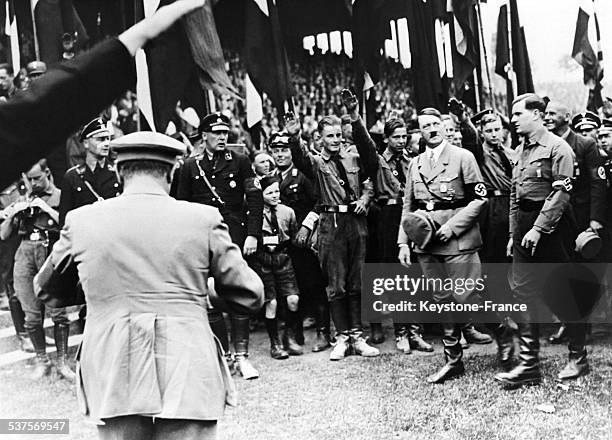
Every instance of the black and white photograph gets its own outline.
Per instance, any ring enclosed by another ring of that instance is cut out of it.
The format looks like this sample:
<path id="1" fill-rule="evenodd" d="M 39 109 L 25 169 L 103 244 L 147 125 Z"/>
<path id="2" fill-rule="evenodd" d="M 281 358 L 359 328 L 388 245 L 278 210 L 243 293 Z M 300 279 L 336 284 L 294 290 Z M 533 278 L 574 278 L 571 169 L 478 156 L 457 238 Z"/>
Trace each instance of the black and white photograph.
<path id="1" fill-rule="evenodd" d="M 0 0 L 0 439 L 149 440 L 608 440 L 612 429 L 612 0 Z"/>

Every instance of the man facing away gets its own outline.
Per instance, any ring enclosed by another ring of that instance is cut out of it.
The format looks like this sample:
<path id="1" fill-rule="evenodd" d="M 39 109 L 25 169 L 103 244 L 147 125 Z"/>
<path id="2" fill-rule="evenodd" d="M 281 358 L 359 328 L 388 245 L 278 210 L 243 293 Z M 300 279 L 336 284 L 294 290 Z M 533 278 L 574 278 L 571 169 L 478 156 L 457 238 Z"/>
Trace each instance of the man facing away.
<path id="1" fill-rule="evenodd" d="M 232 380 L 220 345 L 213 335 L 207 317 L 208 277 L 214 278 L 221 308 L 246 314 L 262 307 L 263 289 L 261 281 L 243 259 L 239 248 L 232 243 L 228 230 L 218 210 L 212 207 L 173 199 L 168 195 L 173 168 L 185 148 L 182 143 L 162 134 L 147 132 L 137 132 L 118 139 L 114 145 L 119 175 L 124 184 L 124 193 L 120 196 L 68 212 L 60 239 L 37 279 L 49 297 L 61 298 L 69 284 L 71 274 L 77 271 L 88 305 L 88 320 L 78 358 L 78 398 L 82 411 L 104 425 L 99 426 L 100 439 L 161 439 L 216 438 L 216 422 L 222 415 L 226 404 L 233 404 L 235 398 Z"/>

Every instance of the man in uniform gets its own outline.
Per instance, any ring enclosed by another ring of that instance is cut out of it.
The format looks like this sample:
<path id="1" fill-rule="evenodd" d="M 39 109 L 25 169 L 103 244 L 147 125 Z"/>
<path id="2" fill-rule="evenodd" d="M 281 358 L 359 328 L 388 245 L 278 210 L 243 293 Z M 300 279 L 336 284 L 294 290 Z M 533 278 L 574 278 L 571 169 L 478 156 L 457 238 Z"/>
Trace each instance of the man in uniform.
<path id="1" fill-rule="evenodd" d="M 495 379 L 510 387 L 539 383 L 541 379 L 538 357 L 539 349 L 539 302 L 544 286 L 541 263 L 565 263 L 571 260 L 572 245 L 574 240 L 573 227 L 569 216 L 571 183 L 574 173 L 574 154 L 567 142 L 547 130 L 544 124 L 546 102 L 534 93 L 517 96 L 512 105 L 512 122 L 518 135 L 524 137 L 516 153 L 517 160 L 513 170 L 510 200 L 510 238 L 508 244 L 508 253 L 514 257 L 510 275 L 511 287 L 517 302 L 527 305 L 527 310 L 516 315 L 519 328 L 520 363 L 510 371 L 497 374 Z M 580 354 L 580 362 L 586 363 L 586 353 L 583 335 L 574 334 L 571 351 Z"/>
<path id="2" fill-rule="evenodd" d="M 294 165 L 315 182 L 315 191 L 319 195 L 318 206 L 320 214 L 318 229 L 318 248 L 321 267 L 326 277 L 328 298 L 336 332 L 336 344 L 330 354 L 330 360 L 335 361 L 343 359 L 351 346 L 358 355 L 370 357 L 379 355 L 379 350 L 369 345 L 362 336 L 361 309 L 361 272 L 365 259 L 367 231 L 366 217 L 368 206 L 373 195 L 373 186 L 368 178 L 375 175 L 377 156 L 357 145 L 358 153 L 348 152 L 342 148 L 341 120 L 335 116 L 327 116 L 319 121 L 318 128 L 322 142 L 322 150 L 320 155 L 307 154 L 301 147 L 299 142 L 300 122 L 294 119 L 284 127 L 292 137 L 291 148 Z M 308 234 L 296 239 L 302 246 Z M 352 95 L 350 101 L 356 100 Z"/>
<path id="3" fill-rule="evenodd" d="M 0 239 L 4 240 L 16 232 L 21 240 L 15 259 L 13 281 L 16 295 L 25 313 L 25 328 L 29 335 L 36 354 L 34 371 L 32 375 L 35 380 L 50 374 L 51 364 L 46 353 L 46 340 L 43 326 L 44 316 L 44 308 L 42 302 L 34 295 L 33 282 L 34 277 L 43 264 L 51 247 L 59 237 L 59 217 L 58 208 L 60 200 L 60 190 L 51 182 L 51 174 L 43 158 L 25 174 L 31 190 L 5 211 L 6 218 L 0 226 Z M 75 376 L 66 362 L 68 349 L 69 322 L 65 308 L 50 308 L 50 313 L 54 323 L 54 334 L 57 351 L 56 369 L 59 376 L 74 381 Z"/>
<path id="4" fill-rule="evenodd" d="M 231 242 L 227 227 L 217 209 L 199 204 L 178 201 L 168 196 L 173 169 L 178 155 L 185 153 L 185 145 L 161 133 L 137 132 L 118 139 L 112 144 L 117 154 L 118 172 L 124 182 L 125 190 L 121 196 L 69 211 L 60 239 L 35 282 L 43 288 L 43 297 L 50 305 L 64 300 L 66 289 L 80 278 L 90 310 L 90 315 L 79 354 L 77 394 L 82 412 L 97 422 L 100 439 L 172 439 L 216 439 L 216 425 L 227 404 L 235 404 L 235 389 L 224 357 L 206 319 L 208 280 L 213 277 L 218 300 L 228 309 L 245 315 L 261 307 L 263 302 L 263 286 L 261 280 L 245 263 L 237 246 Z"/>
<path id="5" fill-rule="evenodd" d="M 325 291 L 324 277 L 317 257 L 309 246 L 301 247 L 291 245 L 288 250 L 292 260 L 300 292 L 300 309 L 304 308 L 306 303 L 313 306 L 314 312 L 317 337 L 311 351 L 316 352 L 322 351 L 330 347 L 330 316 L 329 305 Z M 281 202 L 294 210 L 298 226 L 302 224 L 313 210 L 316 202 L 313 182 L 294 166 L 291 153 L 289 133 L 283 132 L 278 132 L 271 135 L 269 148 L 277 166 L 277 175 L 281 178 L 280 189 Z M 305 296 L 309 300 L 304 302 Z"/>
<path id="6" fill-rule="evenodd" d="M 601 235 L 606 221 L 606 186 L 607 182 L 603 158 L 600 153 L 595 140 L 590 136 L 584 136 L 573 131 L 569 126 L 571 117 L 569 108 L 561 102 L 551 101 L 547 105 L 544 119 L 547 129 L 567 142 L 573 150 L 575 156 L 573 189 L 571 197 L 571 203 L 578 233 L 589 229 Z M 549 337 L 549 342 L 553 344 L 563 343 L 567 338 L 567 326 L 562 324 L 556 334 Z M 596 258 L 590 262 L 600 262 L 601 258 Z M 581 122 L 577 124 L 583 128 L 585 123 Z M 575 255 L 578 260 L 582 260 L 578 254 Z"/>
<path id="7" fill-rule="evenodd" d="M 222 113 L 214 113 L 206 116 L 202 121 L 199 128 L 205 144 L 204 152 L 200 155 L 186 159 L 179 171 L 176 198 L 217 207 L 229 228 L 229 232 L 233 242 L 241 248 L 245 257 L 252 255 L 257 249 L 263 221 L 263 198 L 259 182 L 256 178 L 248 158 L 244 155 L 226 149 L 227 138 L 231 121 Z M 232 314 L 231 318 L 232 324 L 232 341 L 234 345 L 236 366 L 241 375 L 248 379 L 258 378 L 259 374 L 248 359 L 249 335 L 249 316 Z M 225 350 L 229 355 L 229 346 L 225 322 L 221 313 L 214 309 L 210 311 L 209 318 L 213 330 L 222 343 Z"/>
<path id="8" fill-rule="evenodd" d="M 590 111 L 586 111 L 586 112 L 575 115 L 572 119 L 571 124 L 574 131 L 586 137 L 590 137 L 597 141 L 597 131 L 601 125 L 601 121 L 600 117 L 596 114 Z"/>
<path id="9" fill-rule="evenodd" d="M 383 140 L 387 147 L 382 154 L 377 154 L 378 162 L 378 172 L 376 178 L 376 202 L 380 208 L 378 215 L 379 226 L 376 230 L 376 240 L 378 244 L 378 251 L 374 261 L 384 263 L 397 263 L 398 259 L 397 237 L 399 232 L 404 193 L 408 169 L 411 159 L 405 149 L 408 137 L 405 122 L 398 118 L 386 120 L 383 131 Z M 394 326 L 397 349 L 407 354 L 411 352 L 411 348 L 428 352 L 433 351 L 433 347 L 422 338 L 420 325 L 396 322 Z M 376 149 L 375 144 L 368 133 L 362 120 L 358 118 L 355 124 L 354 133 L 354 142 L 370 149 L 375 153 Z M 382 324 L 378 323 L 372 323 L 372 343 L 383 342 Z M 377 332 L 381 335 L 380 339 L 375 339 Z"/>
<path id="10" fill-rule="evenodd" d="M 398 238 L 400 263 L 408 267 L 411 263 L 410 245 L 414 243 L 416 256 L 425 277 L 429 279 L 478 279 L 482 276 L 478 251 L 482 243 L 478 225 L 478 219 L 486 203 L 486 189 L 474 156 L 467 150 L 451 145 L 444 137 L 441 115 L 436 109 L 426 108 L 419 113 L 418 121 L 422 136 L 428 148 L 411 162 L 408 170 L 401 222 Z M 464 373 L 463 352 L 460 342 L 461 326 L 451 311 L 443 315 L 443 340 L 446 363 L 439 371 L 426 378 L 429 383 L 440 383 Z M 415 223 L 411 219 L 416 215 L 426 215 L 439 227 L 433 239 L 418 243 L 411 229 Z M 462 295 L 455 295 L 450 290 L 434 291 L 434 300 L 441 303 L 472 301 L 473 288 Z"/>
<path id="11" fill-rule="evenodd" d="M 80 134 L 80 140 L 83 144 L 86 152 L 85 164 L 72 167 L 66 173 L 62 182 L 62 190 L 60 204 L 60 223 L 63 224 L 66 215 L 70 210 L 105 199 L 111 198 L 119 195 L 122 190 L 113 165 L 109 159 L 112 124 L 99 117 L 86 124 Z"/>

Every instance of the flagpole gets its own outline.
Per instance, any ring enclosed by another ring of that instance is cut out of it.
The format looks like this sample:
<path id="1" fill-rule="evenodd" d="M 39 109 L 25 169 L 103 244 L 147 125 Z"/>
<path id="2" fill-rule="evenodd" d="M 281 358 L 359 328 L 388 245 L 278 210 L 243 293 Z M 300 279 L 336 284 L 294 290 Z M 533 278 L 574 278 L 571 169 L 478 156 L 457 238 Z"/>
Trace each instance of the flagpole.
<path id="1" fill-rule="evenodd" d="M 34 11 L 37 0 L 31 0 L 30 5 L 31 18 L 32 22 L 33 32 L 33 37 L 34 41 L 35 51 L 36 60 L 40 62 L 40 51 L 38 39 L 36 22 L 35 17 L 35 13 Z"/>
<path id="2" fill-rule="evenodd" d="M 508 77 L 511 83 L 514 97 L 516 97 L 518 93 L 514 69 L 513 48 L 512 36 L 511 9 L 512 6 L 511 1 L 508 1 L 507 8 L 507 30 L 509 62 Z"/>
<path id="3" fill-rule="evenodd" d="M 495 97 L 491 78 L 490 69 L 488 58 L 488 54 L 485 42 L 483 25 L 481 13 L 480 0 L 477 0 L 476 7 L 477 21 L 478 19 L 480 37 L 479 39 L 481 50 L 482 48 L 485 64 L 485 69 L 492 108 L 497 109 Z M 477 77 L 475 74 L 475 82 L 478 82 Z M 478 90 L 476 94 L 478 95 Z"/>
<path id="4" fill-rule="evenodd" d="M 473 74 L 475 92 L 475 96 L 476 112 L 480 112 L 481 108 L 480 91 L 480 85 L 478 79 L 477 69 L 475 68 L 474 67 Z"/>

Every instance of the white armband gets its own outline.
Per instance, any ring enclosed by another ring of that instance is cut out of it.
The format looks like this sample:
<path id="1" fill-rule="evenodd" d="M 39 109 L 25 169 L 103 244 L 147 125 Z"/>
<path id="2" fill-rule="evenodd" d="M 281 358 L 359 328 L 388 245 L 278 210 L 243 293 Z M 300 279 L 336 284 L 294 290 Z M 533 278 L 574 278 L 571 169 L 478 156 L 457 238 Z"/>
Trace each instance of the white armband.
<path id="1" fill-rule="evenodd" d="M 308 213 L 308 214 L 304 219 L 301 225 L 307 228 L 311 231 L 313 231 L 316 223 L 317 223 L 319 219 L 319 215 L 315 212 L 312 211 Z"/>

